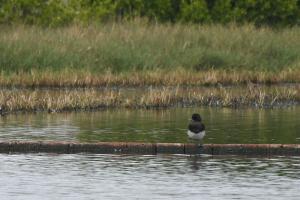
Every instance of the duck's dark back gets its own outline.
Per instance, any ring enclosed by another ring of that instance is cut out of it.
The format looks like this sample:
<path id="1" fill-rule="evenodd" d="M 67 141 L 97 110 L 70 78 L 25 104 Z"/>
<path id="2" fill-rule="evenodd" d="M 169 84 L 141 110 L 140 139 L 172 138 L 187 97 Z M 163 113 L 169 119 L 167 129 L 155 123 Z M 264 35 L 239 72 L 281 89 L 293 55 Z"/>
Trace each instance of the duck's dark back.
<path id="1" fill-rule="evenodd" d="M 203 123 L 201 122 L 197 122 L 193 121 L 188 125 L 188 129 L 193 132 L 196 133 L 197 133 L 201 132 L 205 130 L 205 127 Z"/>

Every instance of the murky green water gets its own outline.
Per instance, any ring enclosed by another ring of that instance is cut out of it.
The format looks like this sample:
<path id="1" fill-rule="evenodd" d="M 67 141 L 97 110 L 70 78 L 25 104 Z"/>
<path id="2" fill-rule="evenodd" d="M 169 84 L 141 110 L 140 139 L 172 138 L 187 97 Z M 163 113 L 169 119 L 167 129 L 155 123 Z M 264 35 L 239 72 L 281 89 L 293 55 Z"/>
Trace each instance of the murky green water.
<path id="1" fill-rule="evenodd" d="M 124 109 L 120 110 L 115 109 L 95 112 L 88 112 L 49 114 L 44 113 L 17 115 L 10 115 L 0 118 L 0 140 L 58 140 L 88 142 L 107 141 L 132 141 L 155 142 L 187 142 L 186 130 L 189 119 L 192 113 L 199 112 L 202 116 L 207 129 L 207 135 L 203 143 L 300 143 L 300 106 L 281 109 L 245 109 L 211 108 L 206 107 L 194 108 L 178 108 L 163 110 L 128 110 Z"/>

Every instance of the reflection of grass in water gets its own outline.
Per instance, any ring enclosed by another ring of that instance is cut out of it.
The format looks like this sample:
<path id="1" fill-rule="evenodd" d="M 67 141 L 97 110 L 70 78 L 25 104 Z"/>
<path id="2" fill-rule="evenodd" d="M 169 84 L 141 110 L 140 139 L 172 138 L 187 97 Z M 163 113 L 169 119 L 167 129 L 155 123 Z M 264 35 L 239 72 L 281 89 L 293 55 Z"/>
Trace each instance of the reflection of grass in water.
<path id="1" fill-rule="evenodd" d="M 293 107 L 286 109 L 233 109 L 227 108 L 223 109 L 202 107 L 200 108 L 182 108 L 159 110 L 130 110 L 126 109 L 116 110 L 108 110 L 99 112 L 87 113 L 81 113 L 82 116 L 76 125 L 78 125 L 82 131 L 75 136 L 80 142 L 117 141 L 162 142 L 188 142 L 186 132 L 189 117 L 195 112 L 200 112 L 207 128 L 207 134 L 204 139 L 204 143 L 300 143 L 295 138 L 300 137 L 298 130 L 297 117 L 300 111 L 298 107 Z"/>
<path id="2" fill-rule="evenodd" d="M 202 105 L 228 107 L 249 106 L 261 107 L 268 106 L 274 106 L 281 104 L 291 103 L 300 101 L 299 87 L 288 88 L 282 87 L 266 88 L 249 85 L 236 91 L 232 88 L 216 87 L 218 88 L 208 88 L 201 90 L 182 90 L 178 87 L 174 88 L 165 87 L 156 89 L 151 88 L 146 91 L 127 96 L 125 92 L 107 89 L 102 91 L 93 90 L 62 90 L 55 93 L 45 90 L 4 90 L 0 91 L 0 98 L 1 112 L 8 112 L 25 111 L 29 112 L 38 111 L 44 111 L 53 112 L 79 110 L 92 110 L 104 108 L 113 108 L 117 107 L 132 108 L 163 108 L 173 106 L 193 106 Z"/>
<path id="3" fill-rule="evenodd" d="M 135 141 L 158 142 L 185 142 L 187 138 L 186 133 L 187 125 L 191 116 L 195 112 L 200 113 L 207 128 L 207 135 L 204 141 L 206 143 L 299 143 L 300 141 L 296 139 L 300 137 L 298 118 L 300 111 L 300 107 L 296 106 L 283 109 L 257 109 L 245 108 L 239 109 L 205 107 L 200 107 L 144 110 L 146 109 L 108 109 L 97 112 L 78 112 L 55 114 L 40 113 L 36 114 L 14 115 L 8 115 L 4 117 L 0 117 L 0 127 L 3 139 L 8 139 L 13 137 L 18 138 L 22 137 L 23 133 L 19 131 L 20 135 L 9 136 L 12 127 L 16 127 L 25 125 L 26 133 L 30 138 L 30 130 L 35 130 L 26 128 L 27 127 L 44 127 L 55 124 L 59 128 L 54 131 L 48 132 L 46 138 L 41 138 L 36 140 L 42 140 L 46 139 L 88 142 L 107 141 Z M 68 132 L 72 134 L 68 136 L 64 134 L 66 126 L 70 128 Z M 34 137 L 37 134 L 33 133 Z"/>
<path id="4" fill-rule="evenodd" d="M 160 24 L 147 24 L 140 21 L 134 22 L 96 25 L 88 27 L 74 26 L 56 29 L 45 29 L 37 27 L 18 26 L 8 27 L 2 26 L 0 34 L 0 69 L 2 74 L 0 78 L 0 84 L 15 85 L 67 85 L 82 85 L 86 86 L 95 85 L 135 85 L 154 84 L 158 85 L 162 83 L 166 85 L 187 84 L 214 84 L 218 82 L 227 83 L 235 83 L 251 81 L 276 82 L 299 81 L 300 45 L 299 35 L 300 31 L 299 27 L 274 30 L 267 28 L 256 28 L 251 25 L 238 26 L 234 25 L 225 26 L 219 25 L 190 25 L 176 24 L 172 25 Z M 104 72 L 108 74 L 100 75 Z"/>
<path id="5" fill-rule="evenodd" d="M 138 142 L 150 142 L 154 143 L 159 142 L 182 142 L 180 143 L 191 142 L 187 139 L 186 132 L 182 132 L 182 134 L 174 133 L 176 132 L 170 133 L 161 133 L 159 132 L 154 134 L 148 133 L 146 131 L 142 133 L 141 132 L 137 133 L 130 133 L 126 132 L 125 134 L 122 134 L 122 130 L 120 130 L 116 133 L 99 133 L 88 131 L 83 131 L 79 133 L 76 137 L 80 142 L 114 142 L 118 141 L 119 142 L 127 142 L 131 141 Z"/>

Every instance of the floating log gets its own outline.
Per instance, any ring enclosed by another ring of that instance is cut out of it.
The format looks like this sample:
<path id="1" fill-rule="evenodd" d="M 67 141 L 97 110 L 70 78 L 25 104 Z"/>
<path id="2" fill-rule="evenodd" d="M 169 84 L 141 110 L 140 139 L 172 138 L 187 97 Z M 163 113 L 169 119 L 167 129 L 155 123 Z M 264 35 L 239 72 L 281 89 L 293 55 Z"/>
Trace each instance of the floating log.
<path id="1" fill-rule="evenodd" d="M 259 156 L 285 155 L 290 156 L 300 156 L 300 144 L 205 144 L 201 146 L 189 143 L 188 144 L 182 143 L 149 143 L 127 142 L 108 142 L 88 143 L 66 142 L 50 142 L 28 141 L 2 141 L 0 144 L 0 153 L 60 153 L 64 154 L 85 153 L 108 154 L 146 154 L 150 155 L 161 154 L 195 154 L 218 155 L 236 155 Z"/>

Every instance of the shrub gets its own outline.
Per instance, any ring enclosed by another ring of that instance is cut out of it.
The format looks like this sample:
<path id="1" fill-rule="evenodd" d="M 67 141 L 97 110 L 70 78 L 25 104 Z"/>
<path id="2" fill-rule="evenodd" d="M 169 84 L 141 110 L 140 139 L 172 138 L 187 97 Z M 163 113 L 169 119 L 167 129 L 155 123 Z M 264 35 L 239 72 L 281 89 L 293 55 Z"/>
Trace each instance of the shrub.
<path id="1" fill-rule="evenodd" d="M 264 25 L 277 26 L 286 26 L 299 25 L 300 21 L 300 0 L 205 0 L 0 0 L 0 23 L 5 24 L 20 23 L 54 27 L 66 25 L 74 22 L 79 22 L 85 24 L 103 22 L 114 20 L 129 20 L 140 17 L 157 22 L 176 22 L 211 23 L 211 22 L 224 24 L 233 22 L 240 23 L 252 23 L 258 26 Z"/>

